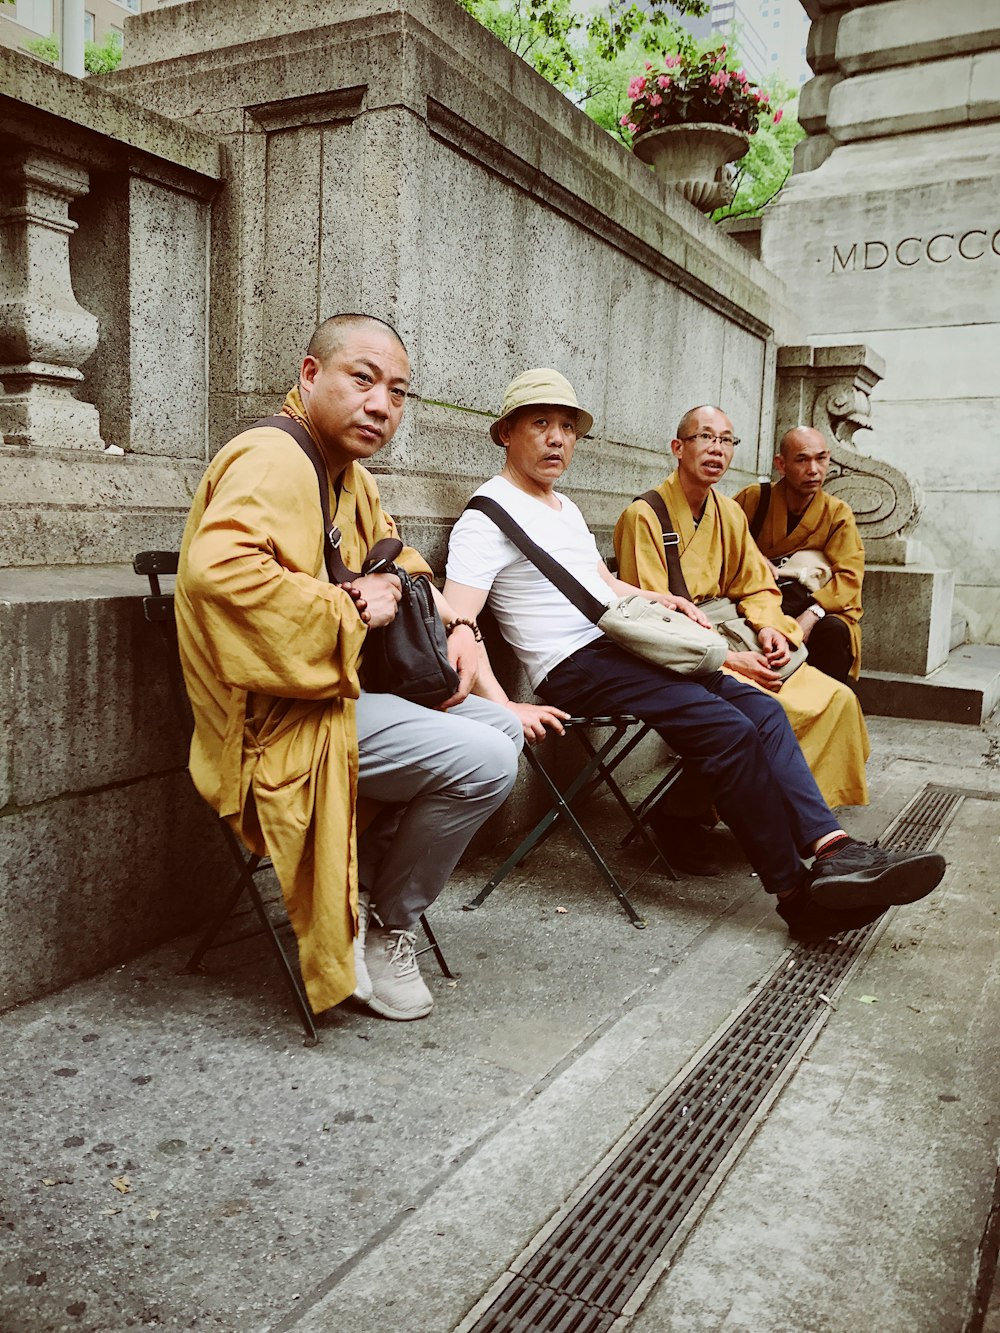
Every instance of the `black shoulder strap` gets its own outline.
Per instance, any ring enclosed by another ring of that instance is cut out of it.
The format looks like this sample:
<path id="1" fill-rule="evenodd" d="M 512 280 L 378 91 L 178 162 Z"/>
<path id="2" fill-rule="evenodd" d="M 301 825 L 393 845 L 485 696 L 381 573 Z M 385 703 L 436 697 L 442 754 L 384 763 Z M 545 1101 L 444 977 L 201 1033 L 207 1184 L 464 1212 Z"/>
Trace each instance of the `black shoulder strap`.
<path id="1" fill-rule="evenodd" d="M 361 576 L 347 568 L 340 553 L 342 534 L 331 522 L 328 475 L 325 462 L 317 445 L 302 424 L 282 413 L 256 421 L 251 428 L 271 427 L 282 430 L 294 438 L 313 465 L 319 489 L 324 535 L 324 558 L 330 582 L 336 584 L 350 582 Z M 370 566 L 382 567 L 392 563 L 402 550 L 404 544 L 396 539 L 387 538 L 375 543 L 366 560 L 363 572 L 371 572 Z"/>
<path id="2" fill-rule="evenodd" d="M 479 510 L 492 520 L 531 563 L 535 565 L 553 584 L 587 619 L 596 624 L 608 609 L 572 575 L 542 548 L 535 543 L 503 507 L 491 498 L 483 496 L 472 496 L 465 509 Z"/>
<path id="3" fill-rule="evenodd" d="M 657 489 L 652 489 L 635 498 L 645 501 L 653 510 L 661 525 L 669 591 L 675 596 L 681 596 L 693 602 L 684 577 L 679 556 L 679 537 L 674 528 L 666 504 Z"/>
<path id="4" fill-rule="evenodd" d="M 768 512 L 771 496 L 771 485 L 770 480 L 760 483 L 760 494 L 758 504 L 749 528 L 751 537 L 756 541 L 761 531 Z"/>

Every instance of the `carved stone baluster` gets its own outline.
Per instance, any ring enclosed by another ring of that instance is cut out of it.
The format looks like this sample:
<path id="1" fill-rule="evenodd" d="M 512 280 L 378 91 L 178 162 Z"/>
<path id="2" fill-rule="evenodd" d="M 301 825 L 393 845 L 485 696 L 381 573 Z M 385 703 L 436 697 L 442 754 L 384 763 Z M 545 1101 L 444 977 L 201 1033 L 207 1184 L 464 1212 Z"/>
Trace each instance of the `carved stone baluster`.
<path id="1" fill-rule="evenodd" d="M 88 172 L 58 156 L 25 148 L 14 153 L 0 172 L 0 384 L 0 435 L 7 446 L 104 449 L 97 409 L 74 398 L 73 390 L 84 378 L 79 368 L 91 356 L 98 342 L 98 321 L 75 301 L 70 271 L 69 240 L 77 225 L 68 216 L 69 203 L 88 192 Z"/>

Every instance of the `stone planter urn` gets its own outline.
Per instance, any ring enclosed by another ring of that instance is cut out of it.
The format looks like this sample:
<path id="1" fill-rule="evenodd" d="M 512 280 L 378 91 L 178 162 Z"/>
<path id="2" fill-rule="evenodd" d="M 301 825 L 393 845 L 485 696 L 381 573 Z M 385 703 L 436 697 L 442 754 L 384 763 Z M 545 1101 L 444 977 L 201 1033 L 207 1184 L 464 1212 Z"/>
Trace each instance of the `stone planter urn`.
<path id="1" fill-rule="evenodd" d="M 717 124 L 699 122 L 660 127 L 640 133 L 633 142 L 633 152 L 643 161 L 651 164 L 658 178 L 677 189 L 698 209 L 709 212 L 730 202 L 734 193 L 734 186 L 727 166 L 747 153 L 750 136 L 745 132 Z"/>

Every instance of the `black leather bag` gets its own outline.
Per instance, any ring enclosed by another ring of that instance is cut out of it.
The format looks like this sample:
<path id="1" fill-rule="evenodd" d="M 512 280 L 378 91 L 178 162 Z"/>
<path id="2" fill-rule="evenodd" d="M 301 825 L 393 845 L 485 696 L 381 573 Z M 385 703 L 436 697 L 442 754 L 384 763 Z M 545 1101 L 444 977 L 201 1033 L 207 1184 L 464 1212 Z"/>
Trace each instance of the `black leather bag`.
<path id="1" fill-rule="evenodd" d="M 362 684 L 371 692 L 392 693 L 424 706 L 434 707 L 453 695 L 459 686 L 459 675 L 448 659 L 445 629 L 435 607 L 428 579 L 422 577 L 414 579 L 405 571 L 391 564 L 386 572 L 395 572 L 401 581 L 402 595 L 394 619 L 386 626 L 369 631 L 365 645 L 362 669 Z"/>
<path id="2" fill-rule="evenodd" d="M 388 625 L 369 630 L 364 647 L 361 674 L 363 688 L 373 693 L 391 693 L 427 707 L 434 707 L 455 694 L 459 684 L 459 675 L 448 659 L 446 632 L 435 607 L 428 579 L 422 577 L 414 578 L 392 563 L 402 550 L 403 542 L 388 538 L 375 543 L 358 575 L 347 568 L 340 554 L 341 532 L 331 524 L 328 481 L 325 464 L 314 441 L 300 424 L 290 417 L 278 415 L 254 423 L 283 430 L 294 438 L 312 462 L 317 477 L 324 528 L 324 558 L 331 583 L 340 584 L 370 573 L 394 573 L 401 580 L 402 596 L 393 619 Z"/>

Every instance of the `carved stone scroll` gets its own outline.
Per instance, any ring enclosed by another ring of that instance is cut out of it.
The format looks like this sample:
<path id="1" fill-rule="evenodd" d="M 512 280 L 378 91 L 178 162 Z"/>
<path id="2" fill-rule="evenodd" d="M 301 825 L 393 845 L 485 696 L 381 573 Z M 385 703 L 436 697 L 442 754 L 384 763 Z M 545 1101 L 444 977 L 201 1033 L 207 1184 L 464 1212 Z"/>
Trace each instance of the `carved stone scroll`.
<path id="1" fill-rule="evenodd" d="M 822 432 L 830 443 L 831 463 L 826 489 L 849 503 L 856 516 L 865 547 L 877 539 L 903 539 L 919 517 L 922 501 L 917 485 L 891 464 L 859 453 L 854 437 L 858 430 L 871 429 L 871 392 L 883 376 L 884 362 L 869 348 L 863 345 L 823 347 L 800 346 L 779 348 L 776 438 L 795 425 L 808 425 Z"/>

